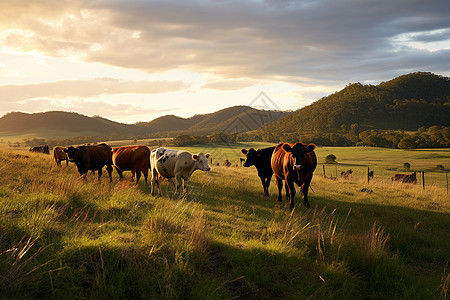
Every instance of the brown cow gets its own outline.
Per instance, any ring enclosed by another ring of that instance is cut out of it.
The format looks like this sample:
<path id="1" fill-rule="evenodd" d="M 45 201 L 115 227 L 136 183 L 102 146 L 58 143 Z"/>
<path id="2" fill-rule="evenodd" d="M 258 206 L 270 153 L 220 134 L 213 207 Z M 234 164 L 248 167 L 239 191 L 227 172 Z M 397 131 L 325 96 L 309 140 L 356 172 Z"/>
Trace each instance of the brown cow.
<path id="1" fill-rule="evenodd" d="M 66 162 L 66 167 L 68 164 L 68 159 L 67 154 L 63 151 L 66 150 L 67 150 L 67 148 L 56 146 L 55 148 L 54 146 L 53 152 L 55 161 L 58 166 L 61 166 L 61 162 L 65 160 Z"/>
<path id="2" fill-rule="evenodd" d="M 42 153 L 46 154 L 50 154 L 49 149 L 49 145 L 45 144 L 47 145 L 35 146 L 30 148 L 29 151 L 32 152 Z"/>
<path id="3" fill-rule="evenodd" d="M 310 207 L 307 195 L 314 171 L 317 165 L 317 158 L 314 152 L 316 146 L 313 144 L 294 143 L 296 144 L 285 143 L 281 143 L 276 146 L 271 159 L 271 167 L 274 172 L 279 192 L 278 201 L 282 201 L 281 191 L 283 184 L 283 180 L 285 180 L 287 184 L 287 189 L 286 193 L 290 196 L 290 208 L 294 209 L 294 197 L 296 193 L 294 183 L 301 187 L 301 190 L 304 196 L 304 206 Z"/>
<path id="4" fill-rule="evenodd" d="M 80 146 L 76 148 L 72 146 L 68 147 L 64 152 L 67 153 L 70 162 L 74 162 L 81 176 L 85 179 L 88 171 L 98 171 L 98 180 L 99 182 L 102 175 L 102 169 L 106 164 L 106 168 L 109 174 L 110 182 L 112 181 L 112 150 L 110 146 L 106 144 L 102 143 L 102 144 L 91 146 Z"/>
<path id="5" fill-rule="evenodd" d="M 150 165 L 150 149 L 146 146 L 123 146 L 113 148 L 112 155 L 112 160 L 113 164 L 119 175 L 120 179 L 123 179 L 123 171 L 132 171 L 132 175 L 133 179 L 136 172 L 136 184 L 138 184 L 142 172 L 144 176 L 146 185 L 147 184 L 148 172 Z"/>
<path id="6" fill-rule="evenodd" d="M 410 174 L 396 174 L 391 178 L 393 182 L 394 181 L 399 181 L 405 183 L 411 183 L 416 184 L 417 182 L 416 172 L 414 172 Z"/>
<path id="7" fill-rule="evenodd" d="M 341 177 L 346 179 L 350 177 L 350 176 L 353 172 L 352 169 L 350 169 L 346 171 L 342 171 L 341 173 Z"/>

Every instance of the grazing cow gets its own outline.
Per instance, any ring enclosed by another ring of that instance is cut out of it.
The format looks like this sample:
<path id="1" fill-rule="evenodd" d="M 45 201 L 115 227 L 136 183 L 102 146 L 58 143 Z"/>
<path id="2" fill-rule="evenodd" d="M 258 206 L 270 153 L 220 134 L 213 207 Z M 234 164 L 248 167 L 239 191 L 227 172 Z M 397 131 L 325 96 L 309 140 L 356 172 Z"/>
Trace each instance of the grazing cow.
<path id="1" fill-rule="evenodd" d="M 253 165 L 256 167 L 259 176 L 263 187 L 264 192 L 264 196 L 268 197 L 270 193 L 268 193 L 271 180 L 273 172 L 271 165 L 271 158 L 274 151 L 275 147 L 268 147 L 270 148 L 258 149 L 256 150 L 252 148 L 248 149 L 250 150 L 242 149 L 241 152 L 246 155 L 246 159 L 243 165 L 245 167 L 249 167 Z"/>
<path id="2" fill-rule="evenodd" d="M 66 162 L 66 167 L 68 164 L 68 160 L 67 154 L 63 151 L 68 148 L 57 146 L 55 148 L 54 146 L 53 152 L 55 161 L 58 166 L 61 166 L 61 162 L 65 160 Z"/>
<path id="3" fill-rule="evenodd" d="M 100 145 L 88 146 L 80 146 L 75 149 L 72 145 L 63 151 L 67 153 L 70 162 L 74 162 L 81 176 L 85 179 L 88 171 L 98 171 L 98 180 L 99 182 L 102 175 L 102 169 L 106 164 L 106 168 L 109 174 L 110 182 L 112 181 L 112 150 L 110 146 L 105 144 L 98 144 Z"/>
<path id="4" fill-rule="evenodd" d="M 352 169 L 350 169 L 346 171 L 342 171 L 341 173 L 341 177 L 346 179 L 353 173 Z"/>
<path id="5" fill-rule="evenodd" d="M 161 147 L 151 151 L 150 159 L 152 172 L 151 187 L 152 196 L 155 182 L 160 195 L 162 194 L 159 181 L 161 177 L 169 179 L 171 178 L 175 178 L 176 190 L 176 194 L 182 185 L 184 193 L 186 190 L 185 182 L 187 182 L 195 170 L 199 169 L 203 171 L 211 171 L 208 162 L 209 154 L 204 155 L 203 153 L 195 154 L 193 155 L 187 151 L 170 149 Z"/>
<path id="6" fill-rule="evenodd" d="M 31 152 L 35 152 L 39 153 L 50 154 L 49 150 L 49 146 L 47 145 L 43 145 L 39 146 L 32 147 L 28 150 Z"/>
<path id="7" fill-rule="evenodd" d="M 124 146 L 122 147 L 117 147 L 113 148 L 112 155 L 112 161 L 115 168 L 121 180 L 123 179 L 123 171 L 132 171 L 133 179 L 136 172 L 136 184 L 138 184 L 142 172 L 144 176 L 146 185 L 147 184 L 148 172 L 150 161 L 150 149 L 146 146 Z"/>
<path id="8" fill-rule="evenodd" d="M 416 184 L 417 182 L 416 172 L 414 172 L 410 174 L 396 174 L 391 178 L 393 182 L 394 181 L 399 181 L 405 183 L 411 183 Z"/>
<path id="9" fill-rule="evenodd" d="M 286 184 L 286 191 L 289 195 L 290 201 L 290 205 L 291 211 L 294 207 L 294 197 L 296 193 L 294 183 L 301 187 L 304 198 L 304 206 L 310 207 L 307 195 L 314 171 L 317 165 L 317 158 L 314 151 L 316 146 L 313 144 L 294 143 L 296 144 L 285 143 L 281 143 L 275 147 L 271 160 L 271 166 L 276 178 L 277 185 L 279 190 L 278 201 L 282 201 L 281 190 L 283 185 L 282 181 L 285 180 Z"/>
<path id="10" fill-rule="evenodd" d="M 225 160 L 222 165 L 226 167 L 230 167 L 231 165 L 232 164 L 228 161 L 230 160 Z"/>

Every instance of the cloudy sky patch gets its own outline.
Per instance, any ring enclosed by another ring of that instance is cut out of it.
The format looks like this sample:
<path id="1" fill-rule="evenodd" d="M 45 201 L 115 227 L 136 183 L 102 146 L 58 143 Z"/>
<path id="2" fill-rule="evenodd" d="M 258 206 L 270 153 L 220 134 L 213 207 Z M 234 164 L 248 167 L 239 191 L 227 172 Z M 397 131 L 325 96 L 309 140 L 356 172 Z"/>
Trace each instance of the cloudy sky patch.
<path id="1" fill-rule="evenodd" d="M 410 72 L 427 71 L 446 76 L 450 74 L 450 1 L 442 0 L 421 1 L 415 0 L 348 0 L 274 1 L 270 0 L 228 1 L 201 0 L 189 1 L 79 1 L 26 1 L 14 0 L 0 2 L 0 102 L 4 104 L 0 110 L 1 115 L 11 110 L 19 110 L 22 102 L 37 98 L 50 99 L 41 109 L 53 110 L 58 98 L 83 100 L 72 104 L 73 111 L 86 111 L 82 104 L 89 102 L 114 103 L 102 116 L 125 122 L 149 121 L 167 110 L 174 110 L 182 116 L 204 113 L 237 104 L 246 105 L 262 91 L 271 96 L 281 109 L 297 109 L 341 88 L 351 82 L 378 83 Z M 132 108 L 128 114 L 123 107 L 128 105 Z"/>

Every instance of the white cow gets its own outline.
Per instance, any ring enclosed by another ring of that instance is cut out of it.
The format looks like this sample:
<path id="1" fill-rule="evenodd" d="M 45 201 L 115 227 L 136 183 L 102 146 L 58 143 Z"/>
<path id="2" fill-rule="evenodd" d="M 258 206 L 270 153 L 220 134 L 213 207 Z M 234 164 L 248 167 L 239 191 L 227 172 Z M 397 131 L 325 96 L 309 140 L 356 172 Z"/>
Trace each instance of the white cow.
<path id="1" fill-rule="evenodd" d="M 175 177 L 176 191 L 177 193 L 181 185 L 183 186 L 183 191 L 186 192 L 185 182 L 188 181 L 194 171 L 198 169 L 205 171 L 209 171 L 208 158 L 211 154 L 206 154 L 200 153 L 196 155 L 182 150 L 177 150 L 160 147 L 151 151 L 150 159 L 152 176 L 151 183 L 151 192 L 152 196 L 155 182 L 161 196 L 161 191 L 159 179 L 162 177 L 170 179 Z"/>

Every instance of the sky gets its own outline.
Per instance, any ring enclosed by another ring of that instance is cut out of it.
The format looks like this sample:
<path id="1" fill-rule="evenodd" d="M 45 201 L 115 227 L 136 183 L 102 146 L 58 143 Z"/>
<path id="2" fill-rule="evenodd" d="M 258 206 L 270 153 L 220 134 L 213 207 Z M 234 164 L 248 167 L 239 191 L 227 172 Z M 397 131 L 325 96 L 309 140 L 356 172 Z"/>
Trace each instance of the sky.
<path id="1" fill-rule="evenodd" d="M 446 0 L 240 0 L 196 0 L 162 1 L 140 0 L 0 0 L 0 116 L 12 111 L 32 113 L 57 110 L 75 112 L 90 116 L 97 115 L 123 123 L 147 122 L 162 115 L 173 114 L 183 117 L 212 112 L 235 105 L 249 105 L 265 109 L 296 110 L 345 87 L 350 83 L 377 84 L 411 72 L 422 71 L 450 77 L 450 1 Z M 262 95 L 271 101 L 261 101 Z"/>

